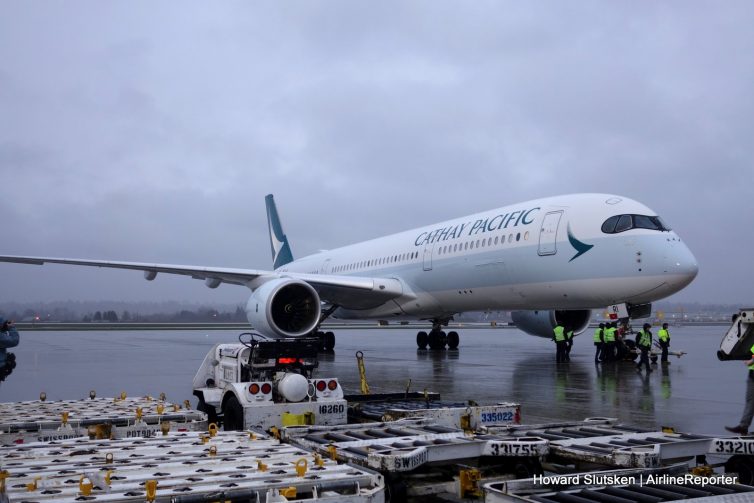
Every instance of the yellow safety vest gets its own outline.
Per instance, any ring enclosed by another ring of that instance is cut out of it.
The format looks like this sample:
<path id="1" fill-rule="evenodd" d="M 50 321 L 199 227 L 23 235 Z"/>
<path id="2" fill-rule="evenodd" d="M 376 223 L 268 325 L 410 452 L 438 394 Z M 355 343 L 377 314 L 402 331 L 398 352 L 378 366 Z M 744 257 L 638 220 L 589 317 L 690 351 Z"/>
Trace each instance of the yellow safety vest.
<path id="1" fill-rule="evenodd" d="M 554 333 L 554 337 L 556 342 L 564 341 L 565 339 L 564 331 L 564 327 L 559 325 L 553 329 Z"/>
<path id="2" fill-rule="evenodd" d="M 644 330 L 643 329 L 640 333 L 639 344 L 640 346 L 647 347 L 651 347 L 652 339 L 651 334 L 648 332 Z"/>
<path id="3" fill-rule="evenodd" d="M 604 329 L 598 328 L 597 328 L 594 333 L 593 341 L 597 343 L 602 342 L 602 338 L 601 338 L 603 330 Z"/>
<path id="4" fill-rule="evenodd" d="M 604 338 L 605 342 L 615 342 L 615 335 L 616 329 L 612 327 L 608 328 L 606 328 L 604 332 Z"/>
<path id="5" fill-rule="evenodd" d="M 663 342 L 668 342 L 670 338 L 669 332 L 665 329 L 660 329 L 658 332 L 658 339 Z"/>
<path id="6" fill-rule="evenodd" d="M 752 358 L 754 358 L 754 345 L 753 345 L 750 350 L 750 351 L 752 354 Z M 750 365 L 747 367 L 751 370 L 754 370 L 754 364 Z"/>

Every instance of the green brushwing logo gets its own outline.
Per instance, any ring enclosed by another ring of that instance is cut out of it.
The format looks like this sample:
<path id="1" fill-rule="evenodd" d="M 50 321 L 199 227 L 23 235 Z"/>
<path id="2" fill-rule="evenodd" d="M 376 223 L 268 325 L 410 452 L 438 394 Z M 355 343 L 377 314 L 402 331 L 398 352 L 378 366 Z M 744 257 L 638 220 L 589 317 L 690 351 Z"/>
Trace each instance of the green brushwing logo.
<path id="1" fill-rule="evenodd" d="M 577 252 L 568 262 L 572 261 L 585 253 L 591 249 L 594 245 L 584 243 L 576 238 L 573 234 L 569 222 L 567 232 L 568 238 L 570 243 Z"/>

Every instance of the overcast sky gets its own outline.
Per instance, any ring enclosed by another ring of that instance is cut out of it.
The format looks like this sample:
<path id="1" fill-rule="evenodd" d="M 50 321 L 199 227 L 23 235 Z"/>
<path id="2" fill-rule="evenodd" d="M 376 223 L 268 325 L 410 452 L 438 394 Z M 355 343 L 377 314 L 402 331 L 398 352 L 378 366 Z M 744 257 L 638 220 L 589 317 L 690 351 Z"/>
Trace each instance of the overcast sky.
<path id="1" fill-rule="evenodd" d="M 699 261 L 701 271 L 693 284 L 670 300 L 754 304 L 752 252 L 754 241 L 754 2 L 530 2 L 479 1 L 469 2 L 190 2 L 14 1 L 0 2 L 0 167 L 2 230 L 0 253 L 270 269 L 271 263 L 263 197 L 274 192 L 294 257 L 524 200 L 572 192 L 610 192 L 637 199 L 660 214 L 684 239 Z M 48 265 L 43 267 L 0 264 L 0 301 L 88 299 L 244 302 L 248 294 L 245 288 L 225 285 L 210 291 L 199 281 L 162 275 L 147 283 L 140 273 Z"/>

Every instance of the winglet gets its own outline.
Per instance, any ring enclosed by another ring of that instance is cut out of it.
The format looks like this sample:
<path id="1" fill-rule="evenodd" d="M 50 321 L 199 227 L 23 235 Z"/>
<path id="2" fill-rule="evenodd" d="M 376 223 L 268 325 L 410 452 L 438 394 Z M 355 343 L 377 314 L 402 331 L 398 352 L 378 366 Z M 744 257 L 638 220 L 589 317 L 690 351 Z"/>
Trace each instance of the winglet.
<path id="1" fill-rule="evenodd" d="M 268 224 L 273 262 L 273 268 L 276 269 L 293 261 L 291 250 L 288 241 L 287 237 L 283 232 L 282 226 L 280 220 L 272 194 L 268 194 L 265 198 L 267 213 Z"/>

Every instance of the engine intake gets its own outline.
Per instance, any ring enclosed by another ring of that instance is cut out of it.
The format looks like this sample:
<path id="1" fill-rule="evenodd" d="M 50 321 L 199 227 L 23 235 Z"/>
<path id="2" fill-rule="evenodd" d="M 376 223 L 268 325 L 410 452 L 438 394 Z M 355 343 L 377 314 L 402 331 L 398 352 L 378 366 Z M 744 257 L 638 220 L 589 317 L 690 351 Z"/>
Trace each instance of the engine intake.
<path id="1" fill-rule="evenodd" d="M 575 335 L 582 333 L 588 326 L 591 316 L 591 310 L 538 310 L 536 311 L 516 311 L 512 313 L 512 319 L 516 326 L 523 331 L 531 335 L 549 338 L 553 338 L 553 328 L 559 324 L 573 329 Z"/>
<path id="2" fill-rule="evenodd" d="M 320 298 L 312 286 L 305 282 L 288 278 L 281 278 L 268 281 L 254 291 L 248 301 L 246 307 L 247 318 L 253 327 L 265 335 L 275 338 L 302 337 L 311 333 L 319 322 L 320 316 Z"/>

